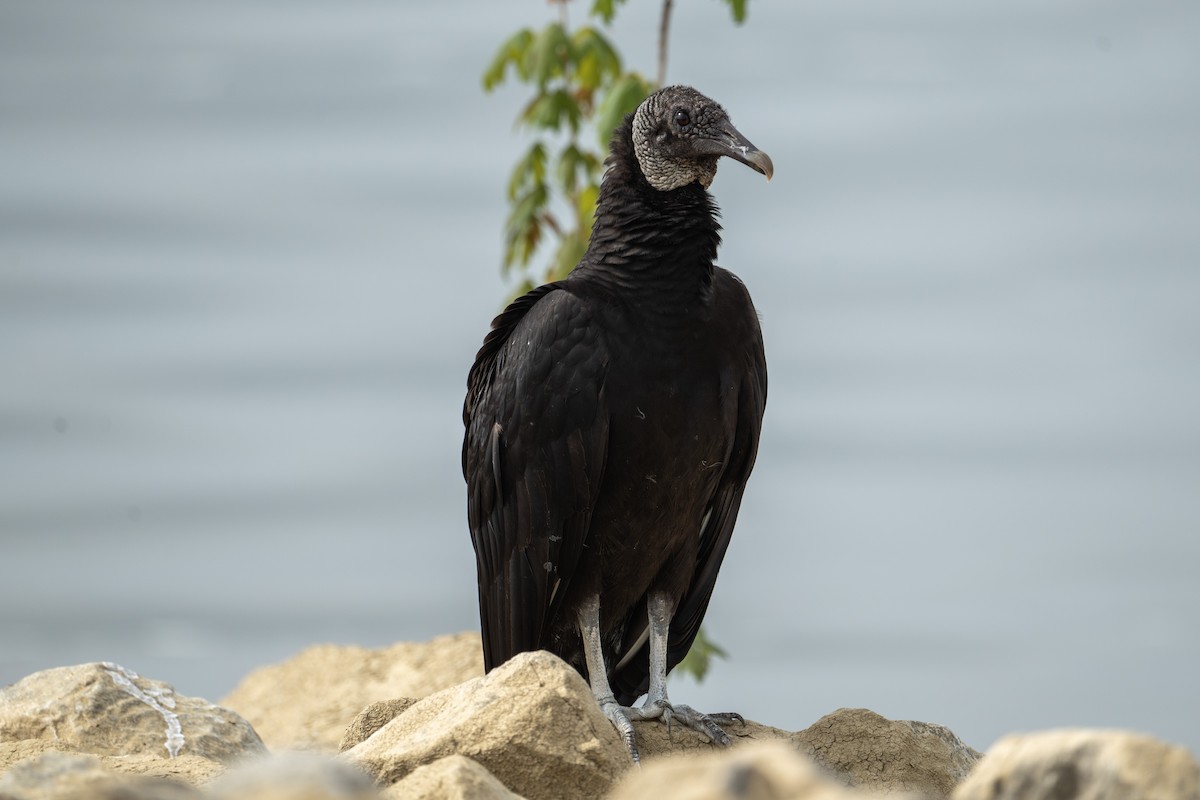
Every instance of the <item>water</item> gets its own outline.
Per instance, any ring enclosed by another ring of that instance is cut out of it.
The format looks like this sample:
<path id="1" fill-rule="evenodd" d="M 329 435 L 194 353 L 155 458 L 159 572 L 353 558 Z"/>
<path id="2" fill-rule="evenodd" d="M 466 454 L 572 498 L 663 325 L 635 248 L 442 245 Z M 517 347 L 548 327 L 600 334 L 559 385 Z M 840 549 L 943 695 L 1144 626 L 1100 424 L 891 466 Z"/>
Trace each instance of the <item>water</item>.
<path id="1" fill-rule="evenodd" d="M 677 680 L 675 698 L 796 730 L 840 705 L 946 724 L 977 748 L 1010 731 L 1069 725 L 1130 727 L 1200 749 L 1194 667 L 1200 660 L 1200 105 L 1200 8 L 1178 2 L 892 6 L 877 0 L 859 3 L 752 4 L 749 24 L 734 29 L 719 2 L 677 8 L 669 74 L 717 97 L 778 166 L 773 183 L 729 162 L 714 184 L 727 230 L 721 260 L 747 280 L 763 318 L 772 382 L 760 458 L 706 623 L 731 654 L 701 686 Z M 477 77 L 503 34 L 553 13 L 541 5 L 377 3 L 5 2 L 0 18 L 0 684 L 46 667 L 106 659 L 216 701 L 248 671 L 323 640 L 377 646 L 476 627 L 475 589 L 459 462 L 464 374 L 505 289 L 498 272 L 505 174 L 524 144 L 510 125 L 523 93 L 482 94 Z M 655 6 L 644 3 L 622 9 L 615 36 L 628 57 L 652 72 Z"/>

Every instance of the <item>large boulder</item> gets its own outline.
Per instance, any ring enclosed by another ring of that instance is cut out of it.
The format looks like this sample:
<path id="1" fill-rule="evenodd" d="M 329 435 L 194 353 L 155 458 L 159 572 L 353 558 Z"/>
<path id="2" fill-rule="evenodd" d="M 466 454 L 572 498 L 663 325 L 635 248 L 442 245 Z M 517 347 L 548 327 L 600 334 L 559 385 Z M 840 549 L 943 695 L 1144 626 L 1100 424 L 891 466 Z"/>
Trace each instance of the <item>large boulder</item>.
<path id="1" fill-rule="evenodd" d="M 768 741 L 736 746 L 720 752 L 694 751 L 644 761 L 642 769 L 629 772 L 608 796 L 607 800 L 746 800 L 853 800 L 870 796 L 855 793 L 823 774 L 809 761 L 782 741 Z"/>
<path id="2" fill-rule="evenodd" d="M 317 749 L 335 752 L 348 725 L 365 706 L 380 700 L 423 697 L 483 674 L 482 649 L 477 632 L 436 638 L 426 643 L 400 643 L 376 650 L 353 646 L 317 645 L 282 663 L 258 669 L 247 676 L 221 703 L 247 718 L 272 749 Z"/>
<path id="3" fill-rule="evenodd" d="M 1056 730 L 1003 737 L 988 751 L 972 773 L 953 795 L 954 800 L 1200 800 L 1200 765 L 1187 750 L 1143 735 L 1122 731 L 1088 730 Z"/>
<path id="4" fill-rule="evenodd" d="M 466 755 L 480 764 L 514 792 L 532 800 L 567 800 L 600 797 L 631 762 L 610 721 L 602 714 L 583 678 L 562 660 L 546 652 L 521 653 L 485 676 L 426 697 L 409 708 L 342 755 L 374 776 L 379 783 L 390 786 L 420 767 L 451 755 Z"/>
<path id="5" fill-rule="evenodd" d="M 52 742 L 57 749 L 112 756 L 141 755 L 164 759 L 188 754 L 221 763 L 266 751 L 262 742 L 248 722 L 232 712 L 198 698 L 177 695 L 170 684 L 143 678 L 118 665 L 104 662 L 40 671 L 0 690 L 0 743 L 17 743 L 30 740 Z"/>
<path id="6" fill-rule="evenodd" d="M 823 717 L 808 728 L 793 735 L 791 739 L 798 749 L 849 786 L 885 793 L 908 792 L 927 798 L 948 798 L 981 757 L 944 726 L 914 721 L 894 721 L 866 709 L 840 709 Z"/>

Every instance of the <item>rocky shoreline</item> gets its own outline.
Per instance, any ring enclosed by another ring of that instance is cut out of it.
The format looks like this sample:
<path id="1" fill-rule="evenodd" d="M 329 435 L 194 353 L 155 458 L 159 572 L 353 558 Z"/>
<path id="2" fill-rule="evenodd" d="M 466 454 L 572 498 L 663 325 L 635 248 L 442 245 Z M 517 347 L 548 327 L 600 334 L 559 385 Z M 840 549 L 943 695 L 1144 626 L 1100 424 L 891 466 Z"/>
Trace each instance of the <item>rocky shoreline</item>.
<path id="1" fill-rule="evenodd" d="M 866 709 L 837 709 L 801 731 L 788 732 L 749 721 L 727 728 L 736 746 L 718 750 L 695 732 L 651 722 L 636 725 L 644 766 L 634 770 L 618 737 L 577 673 L 549 653 L 525 653 L 483 677 L 478 635 L 471 633 L 376 649 L 322 645 L 248 675 L 220 704 L 177 695 L 171 686 L 108 662 L 45 670 L 0 690 L 0 800 L 349 800 L 423 798 L 439 800 L 710 799 L 850 800 L 882 796 L 946 800 L 1151 800 L 1200 800 L 1200 764 L 1186 749 L 1125 731 L 1061 730 L 1006 737 L 981 755 L 940 724 L 888 720 Z"/>

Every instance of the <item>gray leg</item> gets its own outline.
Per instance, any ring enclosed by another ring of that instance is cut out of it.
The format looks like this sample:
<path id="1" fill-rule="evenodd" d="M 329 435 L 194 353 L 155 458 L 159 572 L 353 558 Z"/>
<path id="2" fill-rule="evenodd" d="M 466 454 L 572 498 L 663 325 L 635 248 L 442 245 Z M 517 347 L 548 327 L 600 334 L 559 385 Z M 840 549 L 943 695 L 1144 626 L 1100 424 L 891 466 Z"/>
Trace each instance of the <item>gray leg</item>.
<path id="1" fill-rule="evenodd" d="M 617 729 L 635 764 L 640 763 L 635 734 L 629 712 L 635 710 L 622 707 L 616 700 L 607 677 L 607 666 L 604 659 L 601 642 L 599 608 L 599 596 L 593 596 L 586 600 L 579 610 L 578 623 L 583 643 L 591 690 L 601 710 Z"/>
<path id="2" fill-rule="evenodd" d="M 669 702 L 666 686 L 666 661 L 670 622 L 675 609 L 668 595 L 661 593 L 651 593 L 648 599 L 649 635 L 649 681 L 647 698 L 641 709 L 629 709 L 628 716 L 639 720 L 660 719 L 667 724 L 669 732 L 673 719 L 702 733 L 715 743 L 721 745 L 729 745 L 732 741 L 713 718 L 684 705 L 674 705 Z M 726 720 L 741 720 L 739 715 L 718 715 Z"/>

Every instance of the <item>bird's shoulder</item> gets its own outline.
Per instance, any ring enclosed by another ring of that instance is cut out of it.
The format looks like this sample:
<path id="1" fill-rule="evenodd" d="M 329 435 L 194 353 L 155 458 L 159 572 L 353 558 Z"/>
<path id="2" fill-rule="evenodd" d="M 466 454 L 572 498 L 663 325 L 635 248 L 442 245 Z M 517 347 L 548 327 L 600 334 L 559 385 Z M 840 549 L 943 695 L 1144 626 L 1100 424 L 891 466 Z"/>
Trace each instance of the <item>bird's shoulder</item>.
<path id="1" fill-rule="evenodd" d="M 746 286 L 738 276 L 728 269 L 715 266 L 713 280 L 713 318 L 718 330 L 713 331 L 718 338 L 735 346 L 737 351 L 735 358 L 748 377 L 752 377 L 765 402 L 767 366 L 759 316 Z"/>
<path id="2" fill-rule="evenodd" d="M 714 266 L 712 283 L 715 302 L 730 308 L 737 309 L 740 313 L 739 319 L 746 319 L 751 316 L 757 321 L 757 314 L 749 290 L 739 276 L 730 270 L 719 266 Z"/>
<path id="3" fill-rule="evenodd" d="M 575 385 L 594 381 L 605 360 L 599 329 L 595 322 L 595 300 L 570 281 L 557 281 L 540 286 L 517 298 L 496 318 L 477 355 L 468 378 L 468 391 L 463 418 L 468 421 L 479 406 L 499 391 L 506 394 L 544 386 L 548 380 L 567 381 Z"/>

